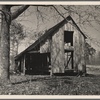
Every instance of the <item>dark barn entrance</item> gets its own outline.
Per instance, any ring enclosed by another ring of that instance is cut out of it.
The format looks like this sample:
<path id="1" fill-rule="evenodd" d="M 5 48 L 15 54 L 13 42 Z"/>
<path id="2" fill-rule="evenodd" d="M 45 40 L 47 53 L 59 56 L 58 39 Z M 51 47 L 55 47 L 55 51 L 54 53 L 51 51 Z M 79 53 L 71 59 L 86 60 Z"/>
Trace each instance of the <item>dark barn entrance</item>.
<path id="1" fill-rule="evenodd" d="M 26 57 L 25 61 L 25 65 L 26 69 L 25 73 L 28 74 L 39 75 L 46 74 L 50 74 L 49 71 L 50 57 L 50 53 L 27 53 L 25 59 Z"/>
<path id="2" fill-rule="evenodd" d="M 64 35 L 65 49 L 65 69 L 73 69 L 73 51 L 74 53 L 73 44 L 73 35 L 74 31 L 64 31 Z"/>

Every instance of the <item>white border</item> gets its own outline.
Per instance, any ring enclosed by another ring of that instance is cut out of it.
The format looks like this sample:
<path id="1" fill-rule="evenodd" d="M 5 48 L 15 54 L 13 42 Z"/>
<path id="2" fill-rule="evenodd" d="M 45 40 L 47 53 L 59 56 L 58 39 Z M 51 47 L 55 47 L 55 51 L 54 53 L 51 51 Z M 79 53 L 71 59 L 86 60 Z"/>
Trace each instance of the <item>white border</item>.
<path id="1" fill-rule="evenodd" d="M 78 100 L 83 99 L 100 99 L 100 96 L 90 95 L 77 95 L 79 96 L 73 95 L 68 96 L 70 95 L 2 95 L 1 94 L 0 99 L 11 99 L 9 100 L 14 99 L 59 99 L 57 100 L 62 99 L 60 100 L 65 99 L 74 99 L 72 100 L 76 99 L 80 99 Z"/>
<path id="2" fill-rule="evenodd" d="M 1 6 L 2 4 L 5 5 L 3 4 L 10 5 L 8 4 L 16 5 L 14 4 L 19 5 L 23 4 L 26 5 L 38 5 L 36 4 L 41 5 L 46 5 L 44 4 L 53 5 L 100 5 L 100 1 L 56 1 L 58 2 L 52 1 L 5 1 L 7 2 L 3 1 L 0 1 Z"/>
<path id="3" fill-rule="evenodd" d="M 100 99 L 100 97 L 99 95 L 95 96 L 97 95 L 81 95 L 83 96 L 77 95 L 79 96 L 73 95 L 68 96 L 70 95 L 2 95 L 1 94 L 0 99 L 80 99 L 78 100 L 83 99 Z M 29 5 L 100 5 L 100 1 L 56 1 L 58 2 L 52 1 L 16 1 L 18 2 L 14 1 L 0 1 L 0 5 L 12 5 L 10 4 L 15 5 L 22 5 L 20 4 Z"/>
<path id="4" fill-rule="evenodd" d="M 18 99 L 48 99 L 46 100 L 51 99 L 59 99 L 57 100 L 62 99 L 60 100 L 65 99 L 69 99 L 67 100 L 72 99 L 74 100 L 75 99 L 80 99 L 78 100 L 83 99 L 100 99 L 100 96 L 92 95 L 76 95 L 78 96 L 74 95 L 69 95 L 71 96 L 67 95 L 2 95 L 1 94 L 0 99 L 11 99 L 9 100 Z"/>

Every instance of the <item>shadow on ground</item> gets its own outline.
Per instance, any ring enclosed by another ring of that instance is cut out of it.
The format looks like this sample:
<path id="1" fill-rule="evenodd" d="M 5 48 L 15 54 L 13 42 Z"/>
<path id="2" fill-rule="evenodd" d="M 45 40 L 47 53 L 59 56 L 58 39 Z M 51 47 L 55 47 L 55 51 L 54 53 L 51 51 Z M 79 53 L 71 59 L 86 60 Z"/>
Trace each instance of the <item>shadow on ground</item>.
<path id="1" fill-rule="evenodd" d="M 72 81 L 72 78 L 70 76 L 72 76 L 72 77 L 77 77 L 77 73 L 73 72 L 73 70 L 68 70 L 68 71 L 66 71 L 65 73 L 57 73 L 52 76 L 44 74 L 44 75 L 42 74 L 42 75 L 35 75 L 33 74 L 33 75 L 28 75 L 29 76 L 31 77 L 31 79 L 30 78 L 27 78 L 25 79 L 25 77 L 27 77 L 27 75 L 23 76 L 23 75 L 20 75 L 15 77 L 22 77 L 24 80 L 20 80 L 17 82 L 13 82 L 12 85 L 15 85 L 15 84 L 22 84 L 22 83 L 37 82 L 37 81 L 40 82 L 43 81 L 44 82 L 44 81 L 52 81 L 52 82 L 55 82 L 55 81 L 60 81 L 60 80 L 63 80 L 66 84 L 71 84 Z M 85 77 L 95 77 L 95 75 L 92 74 L 88 74 Z M 24 78 L 23 77 L 24 77 Z"/>

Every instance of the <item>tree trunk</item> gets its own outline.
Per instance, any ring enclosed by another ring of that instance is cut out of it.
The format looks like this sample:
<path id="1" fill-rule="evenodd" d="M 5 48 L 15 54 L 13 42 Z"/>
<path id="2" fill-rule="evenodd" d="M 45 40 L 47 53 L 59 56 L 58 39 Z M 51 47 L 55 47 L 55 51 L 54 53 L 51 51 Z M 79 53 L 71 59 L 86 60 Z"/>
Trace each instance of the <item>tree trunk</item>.
<path id="1" fill-rule="evenodd" d="M 10 34 L 9 32 L 11 20 L 14 20 L 16 18 L 26 10 L 29 6 L 30 5 L 24 5 L 15 11 L 15 13 L 14 11 L 12 14 L 10 10 L 12 6 L 8 5 L 4 5 L 0 6 L 0 13 L 1 17 L 0 22 L 1 22 L 0 27 L 0 83 L 8 83 L 9 81 L 9 77 L 10 79 L 9 74 L 10 60 Z"/>
<path id="2" fill-rule="evenodd" d="M 10 36 L 9 32 L 10 22 L 10 17 L 9 13 L 10 15 L 10 10 L 9 6 L 3 6 L 5 5 L 1 6 L 1 10 L 3 11 L 2 14 L 1 25 L 0 29 L 1 27 L 1 35 L 0 33 L 1 37 L 0 43 L 1 42 L 0 44 L 1 48 L 0 46 L 1 50 L 0 51 L 1 51 L 0 64 L 0 82 L 7 82 L 8 79 L 9 81 L 9 73 L 10 59 L 9 61 L 10 55 Z"/>

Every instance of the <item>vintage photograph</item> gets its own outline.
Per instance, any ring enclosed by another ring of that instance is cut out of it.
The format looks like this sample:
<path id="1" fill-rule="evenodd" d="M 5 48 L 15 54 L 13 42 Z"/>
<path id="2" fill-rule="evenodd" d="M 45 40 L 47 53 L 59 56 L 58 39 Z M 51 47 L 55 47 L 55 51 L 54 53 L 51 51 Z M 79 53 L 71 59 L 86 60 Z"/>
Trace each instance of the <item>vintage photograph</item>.
<path id="1" fill-rule="evenodd" d="M 96 5 L 77 5 L 57 4 L 47 4 L 40 4 L 11 4 L 0 4 L 0 95 L 63 95 L 67 96 L 72 95 L 100 95 L 100 7 L 100 3 Z"/>

